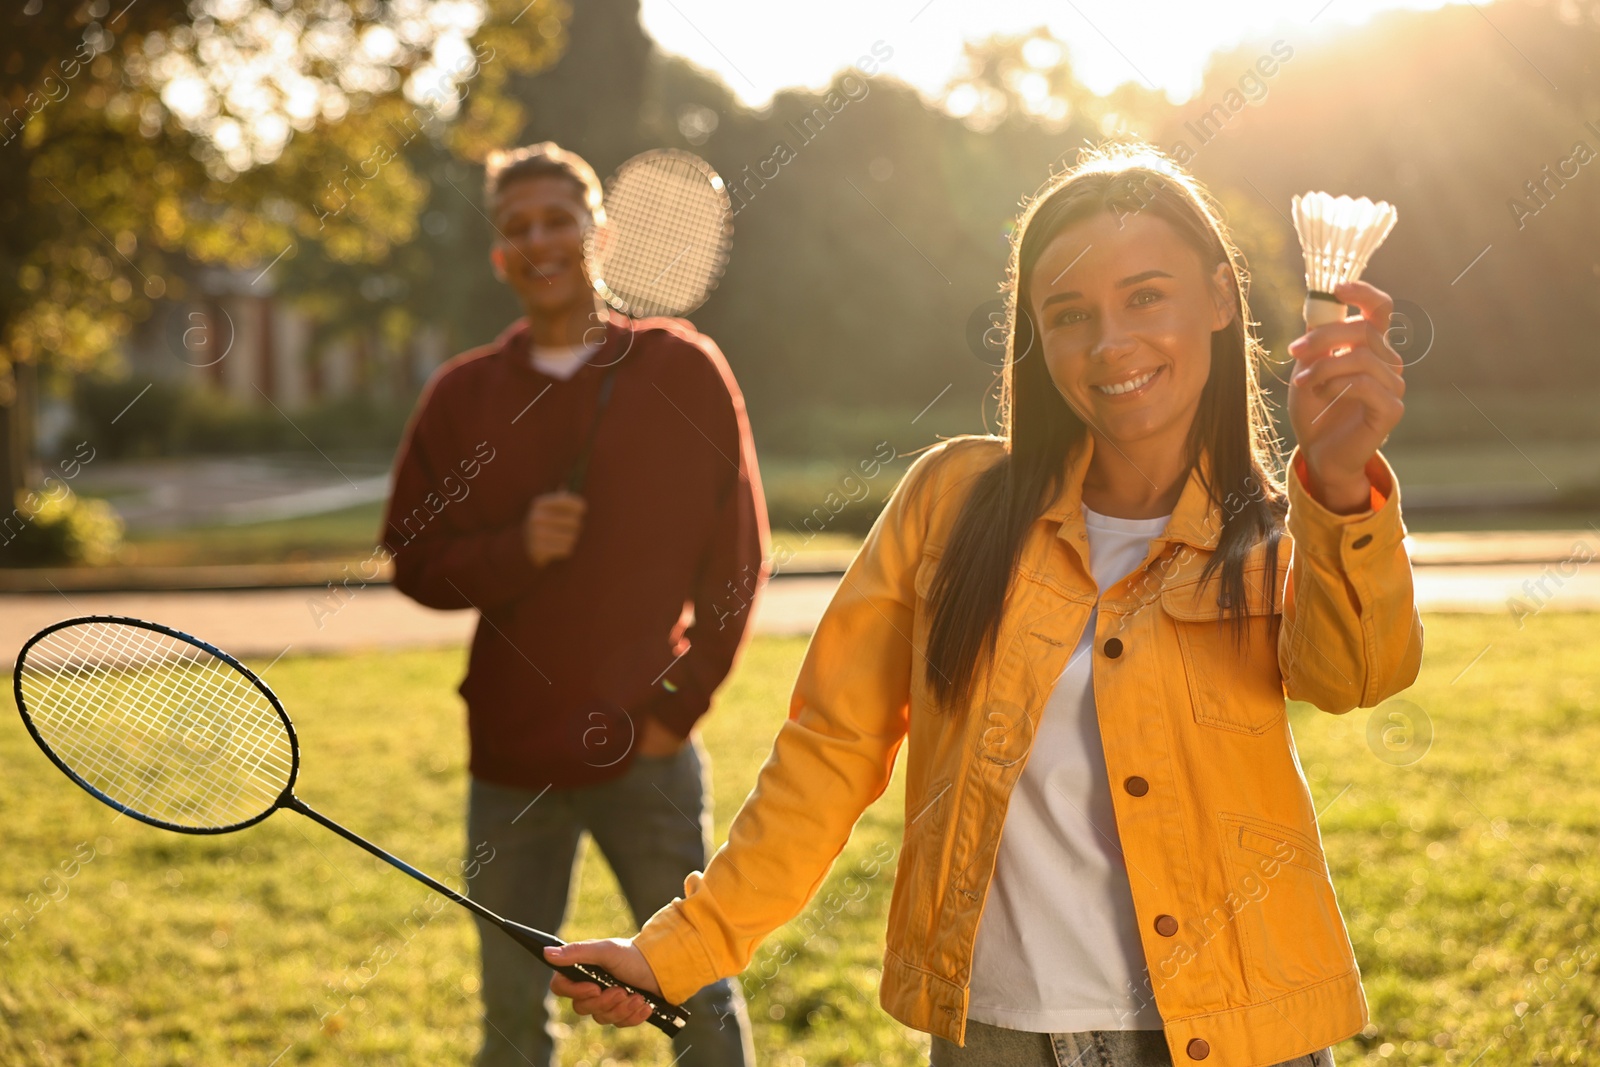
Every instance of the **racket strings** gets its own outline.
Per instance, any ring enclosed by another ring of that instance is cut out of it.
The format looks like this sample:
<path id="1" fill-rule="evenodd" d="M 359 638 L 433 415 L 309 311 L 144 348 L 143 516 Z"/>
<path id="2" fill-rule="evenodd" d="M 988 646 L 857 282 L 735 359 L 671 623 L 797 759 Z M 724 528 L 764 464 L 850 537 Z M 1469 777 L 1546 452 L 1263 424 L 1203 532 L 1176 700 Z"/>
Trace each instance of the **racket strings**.
<path id="1" fill-rule="evenodd" d="M 93 643 L 80 639 L 66 660 L 80 676 L 88 664 L 111 663 L 143 674 L 144 689 L 124 688 L 110 710 L 110 721 L 137 719 L 141 710 L 139 697 L 189 712 L 169 722 L 164 737 L 143 724 L 141 743 L 154 740 L 152 758 L 134 769 L 145 781 L 145 789 L 117 798 L 126 805 L 157 816 L 160 803 L 152 794 L 171 778 L 161 773 L 171 764 L 210 762 L 196 752 L 193 708 L 213 688 L 238 694 L 237 682 L 231 671 L 218 673 L 217 663 L 201 650 L 179 642 L 164 651 L 165 669 L 149 655 L 148 647 L 133 647 L 125 633 L 99 633 Z M 98 788 L 115 784 L 115 769 L 128 769 L 128 752 L 122 751 L 94 725 L 94 708 L 105 705 L 107 684 L 128 673 L 101 670 L 94 690 L 57 690 L 58 701 L 71 713 L 56 741 L 69 751 L 57 753 Z M 218 806 L 214 788 L 208 798 L 204 790 L 188 798 L 187 808 Z M 195 678 L 196 671 L 204 672 L 205 677 Z M 212 732 L 220 737 L 220 725 Z M 43 706 L 36 696 L 33 703 Z"/>
<path id="2" fill-rule="evenodd" d="M 162 731 L 152 731 L 145 722 L 141 742 L 155 741 L 146 764 L 138 770 L 146 786 L 132 797 L 118 797 L 126 806 L 175 823 L 170 808 L 179 807 L 209 824 L 203 813 L 226 813 L 242 798 L 236 789 L 230 797 L 226 780 L 212 780 L 192 774 L 193 769 L 213 761 L 223 753 L 214 749 L 216 741 L 226 742 L 228 718 L 212 715 L 209 720 L 209 743 L 205 735 L 196 736 L 196 706 L 209 709 L 219 700 L 249 699 L 254 691 L 239 674 L 199 648 L 177 641 L 164 651 L 165 669 L 151 670 L 147 647 L 132 648 L 125 636 L 108 640 L 101 634 L 98 651 L 107 658 L 142 667 L 144 690 L 128 689 L 114 708 L 126 720 L 154 702 L 172 711 Z M 96 787 L 107 781 L 107 770 L 128 767 L 128 753 L 92 743 L 76 745 L 76 771 L 97 778 Z M 82 729 L 93 709 L 83 697 L 72 702 L 79 740 L 95 736 Z M 178 806 L 160 794 L 163 787 L 181 786 L 186 768 L 193 787 Z M 245 738 L 241 754 L 271 768 L 276 759 L 262 760 L 265 750 Z M 250 791 L 275 797 L 282 787 L 251 771 L 261 788 Z M 93 695 L 103 697 L 107 674 Z M 285 781 L 290 764 L 284 762 L 278 768 Z M 136 634 L 155 636 L 152 631 L 132 630 Z M 258 803 L 249 815 L 261 810 Z"/>
<path id="3" fill-rule="evenodd" d="M 728 196 L 707 169 L 681 156 L 660 153 L 622 171 L 606 196 L 607 213 L 612 222 L 612 239 L 606 247 L 599 274 L 606 288 L 635 316 L 678 315 L 697 307 L 718 281 L 729 247 Z"/>
<path id="4" fill-rule="evenodd" d="M 77 742 L 73 749 L 86 761 L 92 760 L 95 765 L 102 763 L 113 754 L 96 745 L 90 732 L 93 708 L 101 704 L 114 694 L 108 694 L 105 689 L 113 677 L 111 672 L 95 670 L 87 656 L 68 656 L 68 663 L 73 664 L 73 673 L 97 679 L 95 689 L 75 694 L 64 692 L 64 711 L 71 713 L 71 718 L 64 722 L 65 734 Z M 127 692 L 117 695 L 117 707 L 120 711 L 126 704 Z"/>
<path id="5" fill-rule="evenodd" d="M 196 645 L 151 629 L 119 623 L 95 622 L 69 626 L 48 635 L 28 650 L 19 676 L 30 721 L 48 748 L 78 777 L 118 805 L 165 823 L 190 828 L 219 828 L 245 822 L 270 808 L 291 780 L 294 763 L 293 743 L 282 717 L 263 693 L 233 666 Z"/>
<path id="6" fill-rule="evenodd" d="M 197 647 L 180 642 L 178 656 L 180 668 L 162 673 L 151 695 L 167 709 L 182 709 L 169 717 L 165 749 L 170 763 L 202 765 L 220 757 L 227 749 L 209 751 L 210 759 L 203 758 L 207 753 L 196 744 L 194 727 L 205 721 L 211 728 L 211 736 L 225 745 L 232 737 L 232 719 L 212 713 L 216 707 L 240 700 L 260 699 L 275 720 L 277 714 L 246 679 L 226 664 Z M 272 771 L 279 772 L 279 782 L 287 781 L 293 758 L 279 762 L 259 742 L 272 740 L 271 733 L 261 732 L 257 738 L 242 737 L 239 754 L 250 775 L 270 793 L 269 805 L 281 790 L 281 784 L 273 784 Z M 224 799 L 219 783 L 202 780 L 200 795 L 193 799 L 200 811 Z M 208 721 L 198 718 L 197 711 L 210 717 Z M 269 771 L 266 776 L 257 772 L 257 767 Z M 256 805 L 251 815 L 266 805 Z"/>
<path id="7" fill-rule="evenodd" d="M 648 189 L 641 192 L 642 210 L 657 202 L 664 202 L 668 208 L 647 213 L 656 223 L 650 234 L 655 259 L 670 253 L 672 257 L 644 284 L 661 286 L 662 303 L 680 304 L 712 283 L 720 266 L 717 241 L 720 236 L 720 203 L 707 195 L 703 178 L 685 164 L 658 174 L 647 170 L 643 176 L 648 182 L 653 177 L 660 188 L 651 196 Z"/>

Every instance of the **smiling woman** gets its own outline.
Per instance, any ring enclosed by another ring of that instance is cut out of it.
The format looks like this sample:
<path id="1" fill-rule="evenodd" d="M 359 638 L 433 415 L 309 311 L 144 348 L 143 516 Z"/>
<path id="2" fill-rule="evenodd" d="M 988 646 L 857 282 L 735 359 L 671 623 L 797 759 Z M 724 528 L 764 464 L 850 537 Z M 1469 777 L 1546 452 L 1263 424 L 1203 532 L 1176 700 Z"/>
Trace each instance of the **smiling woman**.
<path id="1" fill-rule="evenodd" d="M 1221 568 L 1223 600 L 1243 603 L 1245 556 L 1261 541 L 1267 565 L 1267 589 L 1276 586 L 1277 544 L 1287 503 L 1281 484 L 1268 473 L 1278 462 L 1269 413 L 1255 371 L 1261 344 L 1248 330 L 1247 271 L 1210 198 L 1188 174 L 1154 151 L 1110 149 L 1054 180 L 1025 210 L 1011 268 L 1012 335 L 1001 400 L 1011 426 L 1010 459 L 982 476 L 950 536 L 949 562 L 934 584 L 929 682 L 942 700 L 959 705 L 968 697 L 981 651 L 992 648 L 1005 596 L 1028 528 L 1060 487 L 1066 454 L 1089 433 L 1101 444 L 1082 485 L 1082 504 L 1108 515 L 1141 520 L 1170 514 L 1203 447 L 1211 453 L 1208 494 L 1220 505 L 1230 489 L 1256 484 L 1267 489 L 1227 513 L 1205 573 Z"/>
<path id="2" fill-rule="evenodd" d="M 932 1034 L 932 1067 L 1170 1067 L 1174 1062 L 1333 1067 L 1331 1047 L 1368 1024 L 1367 1007 L 1285 711 L 1290 698 L 1336 713 L 1378 704 L 1416 679 L 1422 647 L 1394 475 L 1376 447 L 1399 419 L 1399 358 L 1383 341 L 1389 298 L 1362 282 L 1337 288 L 1362 314 L 1297 339 L 1289 409 L 1298 441 L 1286 479 L 1259 383 L 1243 261 L 1208 194 L 1178 165 L 1146 146 L 1108 146 L 1053 180 L 1023 213 L 1011 262 L 1001 435 L 945 440 L 914 462 L 849 568 L 812 638 L 771 756 L 715 858 L 631 940 L 574 944 L 547 954 L 554 962 L 592 962 L 672 1002 L 748 965 L 760 940 L 801 911 L 907 747 L 906 820 L 889 917 L 880 1002 L 895 1019 Z M 551 987 L 600 1020 L 634 1026 L 648 1015 L 646 1000 L 557 976 Z"/>

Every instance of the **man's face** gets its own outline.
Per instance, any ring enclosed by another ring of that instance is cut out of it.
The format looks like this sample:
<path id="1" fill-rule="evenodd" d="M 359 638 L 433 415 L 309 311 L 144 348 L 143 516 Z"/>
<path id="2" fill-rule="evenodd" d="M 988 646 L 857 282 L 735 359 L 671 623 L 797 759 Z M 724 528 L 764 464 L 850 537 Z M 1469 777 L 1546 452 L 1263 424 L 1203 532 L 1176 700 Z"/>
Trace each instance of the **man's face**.
<path id="1" fill-rule="evenodd" d="M 576 182 L 557 175 L 514 180 L 500 191 L 494 203 L 493 220 L 497 233 L 492 253 L 505 278 L 525 307 L 548 314 L 592 304 L 593 293 L 583 256 L 583 238 L 593 219 Z"/>

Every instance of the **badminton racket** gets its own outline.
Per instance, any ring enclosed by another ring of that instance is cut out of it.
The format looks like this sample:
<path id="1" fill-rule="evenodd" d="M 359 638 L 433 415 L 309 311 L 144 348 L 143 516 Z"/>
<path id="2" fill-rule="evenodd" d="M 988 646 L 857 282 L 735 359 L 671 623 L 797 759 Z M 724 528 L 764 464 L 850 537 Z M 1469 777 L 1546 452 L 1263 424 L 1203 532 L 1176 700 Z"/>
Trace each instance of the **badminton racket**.
<path id="1" fill-rule="evenodd" d="M 26 728 L 48 757 L 71 779 L 106 805 L 153 826 L 188 834 L 217 834 L 245 829 L 284 807 L 306 816 L 501 929 L 544 962 L 543 949 L 564 944 L 554 935 L 505 919 L 314 810 L 293 794 L 299 767 L 298 741 L 292 722 L 278 698 L 259 677 L 227 653 L 195 637 L 158 624 L 120 616 L 87 616 L 57 623 L 32 636 L 19 654 L 14 672 L 14 693 Z M 687 1011 L 619 981 L 597 965 L 573 964 L 553 968 L 569 978 L 636 992 L 651 1004 L 650 1023 L 671 1036 L 686 1024 Z"/>
<path id="2" fill-rule="evenodd" d="M 731 201 L 722 179 L 704 160 L 684 151 L 663 149 L 644 152 L 622 163 L 604 191 L 605 225 L 590 228 L 584 243 L 590 276 L 597 292 L 615 309 L 631 317 L 684 316 L 701 306 L 720 281 L 731 247 L 732 221 Z"/>
<path id="3" fill-rule="evenodd" d="M 608 184 L 604 194 L 605 224 L 588 230 L 583 245 L 589 276 L 597 293 L 614 309 L 633 318 L 657 316 L 683 317 L 701 306 L 720 281 L 731 247 L 732 220 L 731 202 L 722 179 L 703 159 L 686 152 L 664 149 L 644 152 L 624 162 Z M 622 358 L 617 356 L 607 369 L 585 444 L 571 465 L 566 484 L 569 492 L 582 493 L 598 430 Z"/>

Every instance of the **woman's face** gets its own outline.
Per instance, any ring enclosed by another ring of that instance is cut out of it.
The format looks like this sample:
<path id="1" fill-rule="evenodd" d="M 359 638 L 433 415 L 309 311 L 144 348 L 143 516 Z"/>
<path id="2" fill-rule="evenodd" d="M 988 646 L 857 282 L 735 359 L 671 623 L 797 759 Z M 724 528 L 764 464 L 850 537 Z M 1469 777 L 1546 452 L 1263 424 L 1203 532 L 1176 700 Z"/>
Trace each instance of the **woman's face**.
<path id="1" fill-rule="evenodd" d="M 1047 245 L 1028 281 L 1028 298 L 1051 379 L 1069 404 L 1099 436 L 1120 443 L 1159 439 L 1181 448 L 1209 376 L 1212 333 L 1228 324 L 1238 308 L 1227 263 L 1208 269 L 1197 252 L 1167 222 L 1150 212 L 1119 216 L 1103 212 L 1063 230 Z"/>

